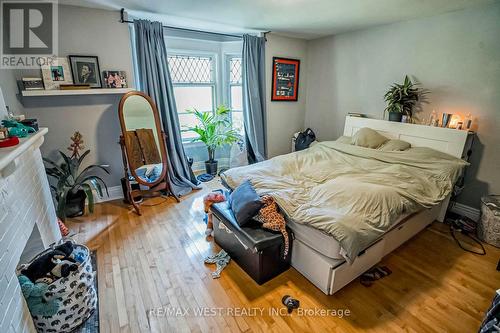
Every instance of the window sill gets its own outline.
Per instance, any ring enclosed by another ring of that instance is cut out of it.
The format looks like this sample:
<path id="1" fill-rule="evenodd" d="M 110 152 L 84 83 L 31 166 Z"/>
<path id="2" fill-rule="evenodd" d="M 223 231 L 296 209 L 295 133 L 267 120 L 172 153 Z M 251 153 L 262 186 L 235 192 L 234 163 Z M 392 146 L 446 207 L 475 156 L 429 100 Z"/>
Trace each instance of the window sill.
<path id="1" fill-rule="evenodd" d="M 205 144 L 202 142 L 197 142 L 183 141 L 182 143 L 184 147 L 189 148 L 205 147 Z"/>

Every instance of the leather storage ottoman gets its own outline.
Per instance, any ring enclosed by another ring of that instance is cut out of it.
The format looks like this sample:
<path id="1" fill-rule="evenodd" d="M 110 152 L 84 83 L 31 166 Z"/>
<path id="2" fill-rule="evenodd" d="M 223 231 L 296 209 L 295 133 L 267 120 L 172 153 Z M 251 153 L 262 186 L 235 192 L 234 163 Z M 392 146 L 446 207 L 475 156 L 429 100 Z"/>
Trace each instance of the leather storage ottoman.
<path id="1" fill-rule="evenodd" d="M 253 220 L 243 227 L 240 227 L 237 223 L 228 202 L 217 203 L 212 205 L 211 209 L 213 213 L 214 233 L 215 242 L 224 249 L 239 266 L 254 280 L 259 284 L 263 284 L 286 270 L 290 267 L 292 244 L 291 230 L 287 229 L 289 237 L 289 252 L 286 258 L 283 258 L 284 243 L 282 234 L 279 232 L 274 232 L 262 228 L 260 223 Z"/>

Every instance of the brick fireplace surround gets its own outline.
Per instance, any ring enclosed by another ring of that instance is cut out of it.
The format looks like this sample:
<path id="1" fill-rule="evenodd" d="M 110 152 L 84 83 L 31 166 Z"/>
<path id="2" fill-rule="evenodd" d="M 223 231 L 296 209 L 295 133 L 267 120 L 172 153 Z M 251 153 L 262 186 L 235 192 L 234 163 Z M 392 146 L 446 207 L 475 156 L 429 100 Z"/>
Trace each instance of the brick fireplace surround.
<path id="1" fill-rule="evenodd" d="M 20 144 L 12 148 L 0 148 L 0 332 L 36 332 L 27 307 L 22 295 L 15 271 L 22 253 L 36 223 L 44 246 L 47 247 L 61 237 L 58 226 L 50 191 L 39 148 L 43 142 L 47 129 L 43 129 L 27 138 L 21 140 Z"/>

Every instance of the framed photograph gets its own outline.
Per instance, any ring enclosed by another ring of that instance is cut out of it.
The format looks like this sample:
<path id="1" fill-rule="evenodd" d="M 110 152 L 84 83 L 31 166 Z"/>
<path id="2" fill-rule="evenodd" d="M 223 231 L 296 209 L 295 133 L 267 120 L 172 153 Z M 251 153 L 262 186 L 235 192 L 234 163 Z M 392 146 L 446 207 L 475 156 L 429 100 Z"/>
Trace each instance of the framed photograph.
<path id="1" fill-rule="evenodd" d="M 98 56 L 88 56 L 70 55 L 69 60 L 71 65 L 71 69 L 74 79 L 74 84 L 89 84 L 91 88 L 102 88 L 102 85 L 98 60 Z"/>
<path id="2" fill-rule="evenodd" d="M 26 90 L 44 90 L 43 78 L 29 78 L 23 77 L 21 80 L 23 85 L 23 89 Z"/>
<path id="3" fill-rule="evenodd" d="M 273 57 L 272 87 L 271 98 L 272 101 L 298 101 L 298 88 L 299 78 L 300 60 L 296 59 Z"/>
<path id="4" fill-rule="evenodd" d="M 127 88 L 127 80 L 125 71 L 103 71 L 104 87 L 107 88 Z"/>
<path id="5" fill-rule="evenodd" d="M 43 82 L 45 89 L 50 90 L 58 89 L 60 84 L 72 84 L 73 81 L 69 64 L 67 58 L 55 58 L 52 63 L 41 66 Z"/>

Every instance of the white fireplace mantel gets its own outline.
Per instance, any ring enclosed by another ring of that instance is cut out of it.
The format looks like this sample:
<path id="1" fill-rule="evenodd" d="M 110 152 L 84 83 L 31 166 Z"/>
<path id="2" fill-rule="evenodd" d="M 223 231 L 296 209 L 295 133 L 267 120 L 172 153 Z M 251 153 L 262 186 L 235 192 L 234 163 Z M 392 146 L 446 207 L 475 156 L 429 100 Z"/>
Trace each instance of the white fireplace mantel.
<path id="1" fill-rule="evenodd" d="M 44 135 L 49 131 L 45 128 L 41 128 L 38 132 L 20 140 L 18 145 L 8 148 L 0 148 L 0 309 L 0 332 L 36 332 L 25 302 L 22 295 L 16 274 L 16 269 L 21 255 L 36 224 L 45 248 L 61 238 L 54 206 L 41 154 L 39 148 L 44 140 Z"/>
<path id="2" fill-rule="evenodd" d="M 20 143 L 16 146 L 5 148 L 0 148 L 0 178 L 5 173 L 7 177 L 8 171 L 4 171 L 4 169 L 10 170 L 14 167 L 13 162 L 15 164 L 16 159 L 29 149 L 34 150 L 39 148 L 43 142 L 44 138 L 44 135 L 48 133 L 48 128 L 40 128 L 39 131 L 25 138 L 20 138 Z"/>

